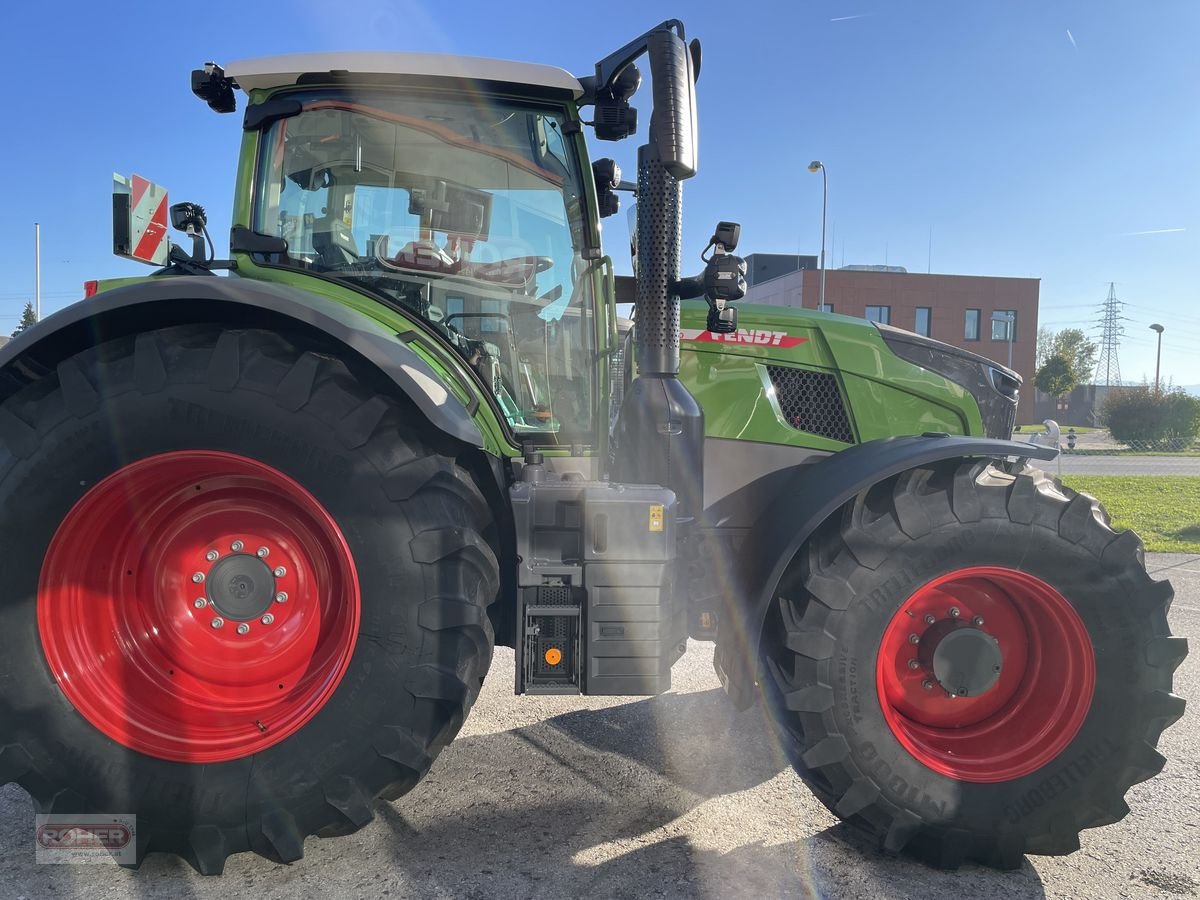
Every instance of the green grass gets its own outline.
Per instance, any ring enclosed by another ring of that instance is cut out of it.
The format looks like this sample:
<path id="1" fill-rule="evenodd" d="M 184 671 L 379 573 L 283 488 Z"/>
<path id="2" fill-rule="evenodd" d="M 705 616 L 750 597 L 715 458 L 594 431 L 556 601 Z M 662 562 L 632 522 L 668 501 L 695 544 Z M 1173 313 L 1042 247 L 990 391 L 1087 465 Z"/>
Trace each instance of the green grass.
<path id="1" fill-rule="evenodd" d="M 1140 535 L 1148 551 L 1200 553 L 1200 476 L 1168 476 L 1146 475 L 1120 476 L 1081 476 L 1064 476 L 1063 484 L 1097 497 L 1109 512 L 1117 529 L 1133 529 Z"/>
<path id="2" fill-rule="evenodd" d="M 1059 423 L 1062 436 L 1065 442 L 1065 436 L 1069 428 L 1073 428 L 1077 434 L 1086 434 L 1105 430 L 1106 429 L 1095 427 L 1070 425 Z M 1024 432 L 1044 432 L 1045 428 L 1041 423 L 1036 424 L 1023 424 L 1018 426 Z"/>

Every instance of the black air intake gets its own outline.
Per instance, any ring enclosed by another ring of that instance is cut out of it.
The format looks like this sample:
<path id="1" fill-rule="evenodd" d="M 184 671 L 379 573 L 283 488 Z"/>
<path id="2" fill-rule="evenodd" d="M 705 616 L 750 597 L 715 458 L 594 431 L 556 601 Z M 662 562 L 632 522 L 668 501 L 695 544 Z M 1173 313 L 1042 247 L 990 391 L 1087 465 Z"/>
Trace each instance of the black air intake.
<path id="1" fill-rule="evenodd" d="M 789 425 L 797 430 L 846 443 L 854 443 L 855 439 L 836 377 L 831 374 L 768 364 L 767 370 L 782 415 Z"/>

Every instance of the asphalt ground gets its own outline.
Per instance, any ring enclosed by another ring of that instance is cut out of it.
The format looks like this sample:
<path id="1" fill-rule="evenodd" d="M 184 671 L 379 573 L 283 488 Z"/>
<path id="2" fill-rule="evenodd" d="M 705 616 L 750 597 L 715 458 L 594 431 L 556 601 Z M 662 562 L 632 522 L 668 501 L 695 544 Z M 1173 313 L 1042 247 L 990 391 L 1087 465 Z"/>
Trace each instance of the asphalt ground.
<path id="1" fill-rule="evenodd" d="M 998 872 L 971 865 L 951 874 L 879 852 L 825 810 L 787 767 L 758 710 L 735 714 L 724 699 L 711 668 L 711 645 L 693 643 L 674 671 L 674 691 L 653 699 L 595 698 L 517 698 L 512 695 L 512 653 L 500 650 L 478 703 L 458 740 L 444 752 L 423 784 L 396 804 L 378 803 L 375 821 L 354 836 L 325 840 L 309 837 L 304 860 L 286 867 L 246 853 L 229 859 L 224 878 L 202 878 L 177 858 L 152 854 L 137 873 L 106 866 L 35 865 L 32 804 L 16 785 L 0 789 L 0 899 L 18 898 L 215 898 L 239 900 L 441 897 L 490 898 L 815 897 L 978 898 L 1135 898 L 1200 896 L 1200 707 L 1194 705 L 1164 737 L 1159 748 L 1170 760 L 1163 774 L 1134 788 L 1127 797 L 1132 813 L 1115 826 L 1084 832 L 1081 851 L 1064 858 L 1029 857 L 1018 871 Z M 1149 568 L 1176 585 L 1171 623 L 1176 634 L 1200 634 L 1200 556 L 1152 554 Z M 1200 652 L 1194 652 L 1176 674 L 1176 692 L 1191 699 L 1200 696 Z"/>

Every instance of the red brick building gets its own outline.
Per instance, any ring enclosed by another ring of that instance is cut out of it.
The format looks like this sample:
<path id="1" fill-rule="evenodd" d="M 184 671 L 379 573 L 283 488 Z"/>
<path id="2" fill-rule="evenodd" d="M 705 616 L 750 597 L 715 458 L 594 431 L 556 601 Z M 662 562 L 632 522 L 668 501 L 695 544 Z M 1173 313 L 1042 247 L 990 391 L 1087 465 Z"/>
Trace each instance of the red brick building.
<path id="1" fill-rule="evenodd" d="M 1012 333 L 1012 366 L 1025 380 L 1018 407 L 1018 422 L 1033 422 L 1035 353 L 1040 281 L 1035 278 L 919 274 L 893 270 L 887 271 L 838 269 L 826 271 L 825 303 L 832 312 L 880 321 L 961 347 L 1007 365 L 1009 360 L 1009 324 L 993 320 L 994 313 L 1015 315 Z M 820 294 L 820 271 L 800 270 L 752 285 L 744 302 L 817 308 Z"/>

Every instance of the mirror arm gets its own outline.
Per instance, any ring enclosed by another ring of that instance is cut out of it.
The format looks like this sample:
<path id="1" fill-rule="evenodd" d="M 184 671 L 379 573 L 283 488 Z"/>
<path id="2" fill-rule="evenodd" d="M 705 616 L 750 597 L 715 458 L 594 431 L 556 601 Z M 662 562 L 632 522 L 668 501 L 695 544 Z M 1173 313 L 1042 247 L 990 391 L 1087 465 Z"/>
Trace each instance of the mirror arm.
<path id="1" fill-rule="evenodd" d="M 580 106 L 593 105 L 598 97 L 611 89 L 613 82 L 623 69 L 647 51 L 650 37 L 653 33 L 664 30 L 675 30 L 681 39 L 685 39 L 683 23 L 676 18 L 664 22 L 628 43 L 596 64 L 595 75 L 579 79 L 585 93 L 578 102 Z"/>

